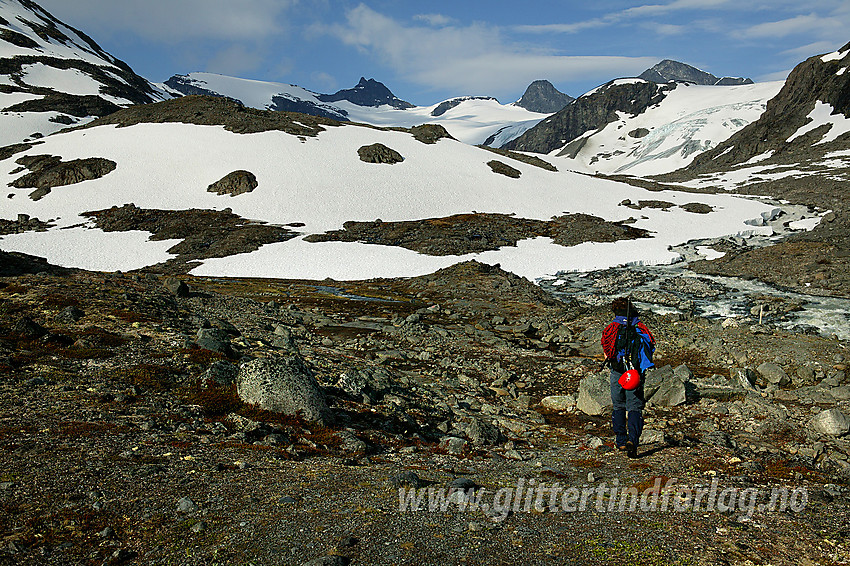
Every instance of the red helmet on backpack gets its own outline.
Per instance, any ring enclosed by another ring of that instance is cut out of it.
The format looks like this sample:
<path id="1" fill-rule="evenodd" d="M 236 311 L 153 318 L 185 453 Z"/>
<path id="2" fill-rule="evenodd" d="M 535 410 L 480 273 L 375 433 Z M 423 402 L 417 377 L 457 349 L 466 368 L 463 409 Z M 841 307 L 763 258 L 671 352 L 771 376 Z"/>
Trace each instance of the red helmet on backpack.
<path id="1" fill-rule="evenodd" d="M 634 369 L 630 369 L 621 375 L 618 381 L 619 385 L 624 389 L 630 391 L 636 389 L 640 383 L 640 374 L 638 370 Z"/>

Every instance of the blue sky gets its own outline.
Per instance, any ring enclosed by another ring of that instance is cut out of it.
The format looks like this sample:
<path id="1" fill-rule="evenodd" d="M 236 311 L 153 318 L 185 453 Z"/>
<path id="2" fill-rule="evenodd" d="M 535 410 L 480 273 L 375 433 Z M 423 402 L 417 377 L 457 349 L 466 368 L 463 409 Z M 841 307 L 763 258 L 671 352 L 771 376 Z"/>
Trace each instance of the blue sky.
<path id="1" fill-rule="evenodd" d="M 685 62 L 717 75 L 749 76 L 757 81 L 782 79 L 799 62 L 812 55 L 833 51 L 850 41 L 850 2 L 843 0 L 658 0 L 654 3 L 596 0 L 592 2 L 541 1 L 531 2 L 472 1 L 220 0 L 35 0 L 59 19 L 85 32 L 147 79 L 162 82 L 173 74 L 204 71 L 255 79 L 290 83 L 323 93 L 353 86 L 362 75 L 385 83 L 398 97 L 422 106 L 460 95 L 490 95 L 505 103 L 518 99 L 531 80 L 548 79 L 561 91 L 576 96 L 614 77 L 633 76 L 666 57 Z"/>

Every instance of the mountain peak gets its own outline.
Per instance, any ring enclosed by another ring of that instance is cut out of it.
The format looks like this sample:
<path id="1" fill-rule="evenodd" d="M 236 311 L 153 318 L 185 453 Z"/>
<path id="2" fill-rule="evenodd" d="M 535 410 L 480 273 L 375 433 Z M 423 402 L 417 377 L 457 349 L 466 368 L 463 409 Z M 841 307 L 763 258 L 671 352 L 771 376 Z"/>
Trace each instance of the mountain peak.
<path id="1" fill-rule="evenodd" d="M 553 113 L 557 112 L 576 99 L 559 91 L 547 80 L 535 80 L 529 85 L 521 98 L 515 104 L 530 111 L 544 113 Z"/>
<path id="2" fill-rule="evenodd" d="M 318 99 L 323 102 L 337 102 L 342 100 L 346 100 L 354 104 L 361 106 L 375 107 L 383 105 L 388 105 L 398 109 L 405 109 L 415 106 L 396 97 L 384 84 L 371 78 L 361 77 L 357 85 L 353 88 L 340 90 L 333 94 L 327 94 L 319 95 Z"/>
<path id="3" fill-rule="evenodd" d="M 669 59 L 665 59 L 639 75 L 640 78 L 657 83 L 666 83 L 672 81 L 693 83 L 699 85 L 711 85 L 726 86 L 746 84 L 753 84 L 752 80 L 748 78 L 732 77 L 719 77 L 687 64 Z"/>

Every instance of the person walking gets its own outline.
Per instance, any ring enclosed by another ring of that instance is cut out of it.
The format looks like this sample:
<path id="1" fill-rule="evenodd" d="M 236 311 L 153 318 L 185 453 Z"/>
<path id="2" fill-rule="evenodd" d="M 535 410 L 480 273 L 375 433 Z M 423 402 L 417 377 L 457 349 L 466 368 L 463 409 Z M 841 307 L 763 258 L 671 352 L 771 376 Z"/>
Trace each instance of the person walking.
<path id="1" fill-rule="evenodd" d="M 606 360 L 604 365 L 610 366 L 610 381 L 612 404 L 612 423 L 617 449 L 626 451 L 628 458 L 636 458 L 641 433 L 643 428 L 644 390 L 644 378 L 646 370 L 654 366 L 652 359 L 655 349 L 655 338 L 639 317 L 638 311 L 629 298 L 617 298 L 612 303 L 611 308 L 615 316 L 612 322 L 604 329 L 601 341 Z"/>

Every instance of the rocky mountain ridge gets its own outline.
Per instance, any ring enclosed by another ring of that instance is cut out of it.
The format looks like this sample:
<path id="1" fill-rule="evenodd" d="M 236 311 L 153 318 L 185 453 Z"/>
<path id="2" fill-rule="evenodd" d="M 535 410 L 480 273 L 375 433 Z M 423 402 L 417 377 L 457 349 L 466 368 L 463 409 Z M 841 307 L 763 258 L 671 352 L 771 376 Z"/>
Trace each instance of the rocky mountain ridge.
<path id="1" fill-rule="evenodd" d="M 164 99 L 168 96 L 136 73 L 125 63 L 106 52 L 85 33 L 62 23 L 31 0 L 9 0 L 0 5 L 0 74 L 8 78 L 0 87 L 0 123 L 2 127 L 0 146 L 20 141 L 27 137 L 38 138 L 70 125 L 111 113 L 123 106 L 146 103 Z"/>
<path id="2" fill-rule="evenodd" d="M 730 77 L 719 77 L 681 62 L 666 59 L 641 73 L 638 77 L 655 83 L 666 83 L 671 81 L 680 82 L 687 82 L 699 85 L 724 86 L 730 86 L 748 84 L 754 84 L 750 78 Z"/>
<path id="3" fill-rule="evenodd" d="M 561 155 L 569 155 L 579 148 L 564 145 L 589 131 L 600 129 L 617 118 L 619 112 L 638 115 L 651 105 L 657 104 L 665 97 L 667 92 L 676 88 L 676 84 L 660 85 L 640 79 L 613 80 L 579 98 L 526 132 L 501 147 L 506 149 L 547 154 L 562 147 Z"/>

